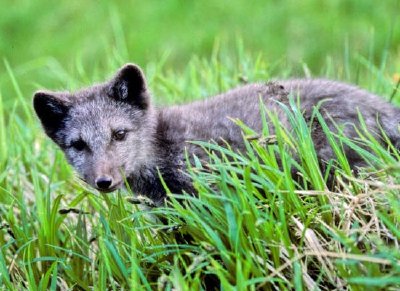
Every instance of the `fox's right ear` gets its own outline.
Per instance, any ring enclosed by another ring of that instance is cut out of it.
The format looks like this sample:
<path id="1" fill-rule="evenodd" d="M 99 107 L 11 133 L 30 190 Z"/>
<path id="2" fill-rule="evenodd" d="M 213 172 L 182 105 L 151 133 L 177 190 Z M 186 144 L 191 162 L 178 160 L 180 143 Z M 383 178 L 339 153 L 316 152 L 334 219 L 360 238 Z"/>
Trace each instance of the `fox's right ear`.
<path id="1" fill-rule="evenodd" d="M 116 100 L 126 102 L 138 108 L 143 109 L 147 109 L 149 105 L 150 101 L 150 97 L 147 88 L 146 81 L 144 75 L 142 71 L 137 65 L 133 64 L 125 64 L 117 73 L 111 82 L 111 86 L 109 91 L 109 95 Z"/>
<path id="2" fill-rule="evenodd" d="M 47 135 L 54 140 L 56 132 L 60 129 L 68 112 L 69 108 L 67 104 L 60 98 L 54 93 L 39 91 L 34 94 L 33 103 L 34 109 L 41 122 L 44 129 Z"/>

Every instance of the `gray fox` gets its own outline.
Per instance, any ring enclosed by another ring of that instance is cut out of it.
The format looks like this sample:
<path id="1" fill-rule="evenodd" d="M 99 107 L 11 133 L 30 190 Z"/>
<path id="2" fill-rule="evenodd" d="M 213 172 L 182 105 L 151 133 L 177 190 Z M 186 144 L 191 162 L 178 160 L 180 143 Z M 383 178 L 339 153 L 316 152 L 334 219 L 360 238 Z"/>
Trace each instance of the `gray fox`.
<path id="1" fill-rule="evenodd" d="M 399 146 L 400 136 L 398 128 L 400 120 L 400 110 L 377 96 L 355 86 L 339 82 L 320 79 L 298 79 L 245 85 L 208 99 L 187 104 L 160 108 L 154 107 L 142 70 L 134 64 L 125 64 L 110 81 L 80 90 L 75 93 L 39 91 L 34 94 L 33 105 L 47 135 L 63 150 L 68 161 L 77 171 L 83 180 L 100 191 L 110 192 L 123 187 L 125 180 L 134 193 L 146 196 L 156 203 L 161 203 L 167 195 L 159 175 L 173 193 L 194 192 L 191 180 L 186 170 L 185 152 L 190 157 L 195 155 L 201 159 L 207 159 L 206 153 L 198 146 L 187 141 L 212 141 L 223 144 L 228 143 L 234 150 L 245 150 L 242 131 L 232 120 L 237 118 L 256 131 L 261 132 L 262 126 L 260 111 L 260 99 L 264 103 L 266 108 L 277 114 L 283 126 L 289 127 L 289 123 L 277 101 L 286 102 L 289 95 L 297 96 L 300 100 L 301 109 L 306 120 L 310 119 L 314 107 L 322 100 L 320 111 L 331 129 L 335 130 L 334 122 L 343 127 L 345 135 L 352 139 L 358 136 L 354 125 L 359 125 L 358 111 L 362 114 L 369 130 L 377 139 L 384 143 L 381 133 L 381 126 L 394 145 Z M 311 132 L 317 155 L 321 163 L 336 158 L 321 128 L 317 126 Z M 363 164 L 361 158 L 349 149 L 345 149 L 350 165 L 354 168 Z"/>

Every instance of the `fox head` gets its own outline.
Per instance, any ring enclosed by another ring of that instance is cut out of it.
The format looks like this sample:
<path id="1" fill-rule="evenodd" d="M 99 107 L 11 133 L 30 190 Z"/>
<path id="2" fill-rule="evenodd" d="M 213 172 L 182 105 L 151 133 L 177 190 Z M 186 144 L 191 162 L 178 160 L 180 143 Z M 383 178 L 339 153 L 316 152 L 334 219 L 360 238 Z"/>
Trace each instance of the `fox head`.
<path id="1" fill-rule="evenodd" d="M 47 135 L 63 150 L 68 161 L 77 171 L 83 180 L 100 191 L 110 192 L 123 186 L 126 177 L 151 161 L 154 156 L 152 152 L 153 112 L 150 102 L 150 97 L 144 76 L 140 68 L 132 64 L 127 64 L 119 70 L 115 76 L 108 82 L 83 89 L 74 93 L 39 91 L 34 94 L 33 105 Z"/>

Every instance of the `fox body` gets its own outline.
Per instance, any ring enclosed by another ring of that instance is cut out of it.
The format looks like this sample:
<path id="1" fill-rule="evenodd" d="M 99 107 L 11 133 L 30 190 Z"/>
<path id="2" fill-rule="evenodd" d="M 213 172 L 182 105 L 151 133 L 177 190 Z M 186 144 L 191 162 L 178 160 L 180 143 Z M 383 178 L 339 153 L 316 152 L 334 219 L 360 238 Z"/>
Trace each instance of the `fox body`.
<path id="1" fill-rule="evenodd" d="M 320 111 L 331 129 L 335 130 L 334 123 L 343 126 L 345 135 L 352 139 L 358 136 L 354 126 L 359 124 L 358 112 L 362 114 L 370 132 L 383 142 L 380 133 L 381 126 L 394 145 L 399 145 L 400 137 L 398 127 L 400 120 L 400 110 L 375 95 L 351 85 L 333 81 L 314 79 L 303 79 L 282 81 L 271 83 L 246 85 L 208 99 L 187 104 L 156 109 L 152 104 L 144 76 L 140 68 L 132 64 L 127 64 L 108 82 L 80 90 L 74 93 L 41 91 L 34 93 L 34 108 L 47 135 L 63 150 L 68 161 L 88 184 L 103 192 L 111 192 L 123 186 L 125 180 L 134 192 L 148 197 L 157 203 L 162 202 L 166 195 L 159 175 L 173 193 L 194 192 L 191 181 L 186 172 L 185 153 L 190 157 L 195 155 L 201 159 L 207 157 L 202 149 L 189 141 L 214 141 L 218 143 L 229 143 L 232 148 L 238 150 L 245 149 L 241 129 L 231 120 L 237 118 L 256 131 L 260 132 L 262 128 L 260 113 L 260 97 L 267 109 L 277 114 L 283 126 L 290 126 L 277 101 L 286 103 L 289 94 L 300 99 L 300 106 L 306 120 L 310 118 L 314 107 L 320 102 Z M 311 131 L 318 158 L 322 163 L 335 157 L 333 152 L 321 128 L 317 126 Z M 360 157 L 349 149 L 344 149 L 352 167 L 363 165 Z"/>

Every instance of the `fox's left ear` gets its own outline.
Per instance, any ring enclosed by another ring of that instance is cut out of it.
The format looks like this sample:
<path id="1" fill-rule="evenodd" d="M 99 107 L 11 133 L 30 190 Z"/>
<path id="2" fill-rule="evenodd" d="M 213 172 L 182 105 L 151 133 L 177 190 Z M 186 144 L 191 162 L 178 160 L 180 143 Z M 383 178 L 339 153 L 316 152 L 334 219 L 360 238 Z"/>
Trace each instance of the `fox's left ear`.
<path id="1" fill-rule="evenodd" d="M 141 69 L 137 66 L 133 64 L 127 64 L 121 68 L 111 82 L 111 85 L 109 93 L 110 97 L 120 101 L 126 102 L 132 105 L 141 109 L 147 109 L 149 105 L 150 101 L 150 96 L 148 92 L 146 83 L 144 75 Z"/>

